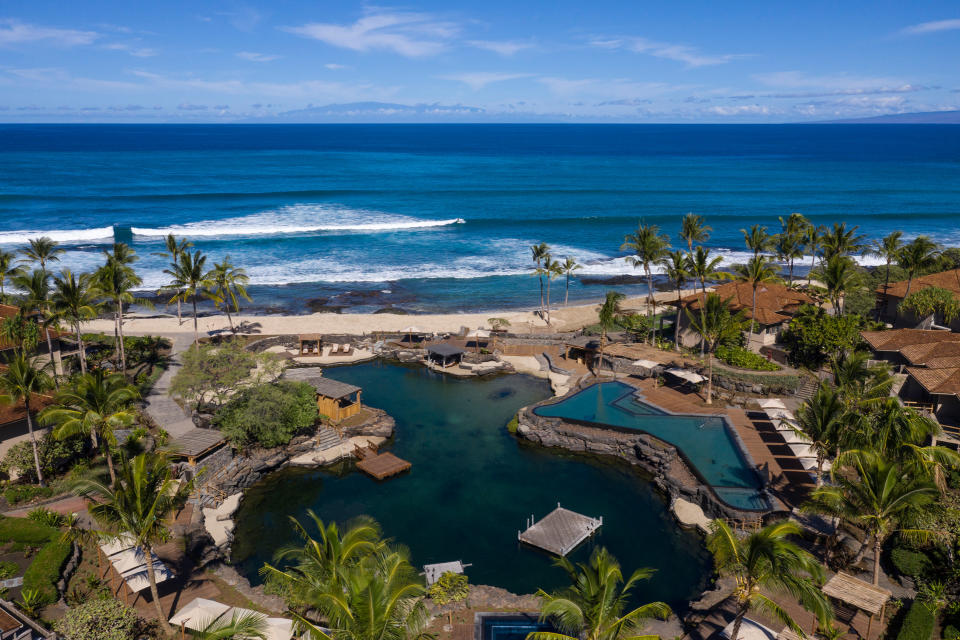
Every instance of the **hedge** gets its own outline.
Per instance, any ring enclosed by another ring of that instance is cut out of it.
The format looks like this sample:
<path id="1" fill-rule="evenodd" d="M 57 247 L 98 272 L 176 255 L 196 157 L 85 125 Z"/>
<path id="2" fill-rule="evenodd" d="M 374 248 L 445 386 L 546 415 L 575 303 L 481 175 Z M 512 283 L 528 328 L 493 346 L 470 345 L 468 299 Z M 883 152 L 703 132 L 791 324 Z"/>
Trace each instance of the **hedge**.
<path id="1" fill-rule="evenodd" d="M 719 345 L 716 349 L 715 354 L 717 358 L 729 366 L 757 371 L 777 371 L 782 368 L 775 363 L 767 360 L 766 358 L 743 347 Z"/>
<path id="2" fill-rule="evenodd" d="M 929 557 L 925 553 L 910 550 L 902 547 L 896 547 L 891 552 L 891 561 L 899 574 L 913 578 L 921 576 L 928 572 L 932 567 L 932 563 Z"/>
<path id="3" fill-rule="evenodd" d="M 40 549 L 24 573 L 23 584 L 24 589 L 36 589 L 42 596 L 44 602 L 50 603 L 56 602 L 59 596 L 57 585 L 63 567 L 72 552 L 72 544 L 57 540 L 47 544 Z"/>
<path id="4" fill-rule="evenodd" d="M 899 632 L 897 636 L 897 640 L 931 640 L 932 635 L 936 624 L 936 616 L 932 606 L 919 599 L 915 599 L 904 618 Z"/>

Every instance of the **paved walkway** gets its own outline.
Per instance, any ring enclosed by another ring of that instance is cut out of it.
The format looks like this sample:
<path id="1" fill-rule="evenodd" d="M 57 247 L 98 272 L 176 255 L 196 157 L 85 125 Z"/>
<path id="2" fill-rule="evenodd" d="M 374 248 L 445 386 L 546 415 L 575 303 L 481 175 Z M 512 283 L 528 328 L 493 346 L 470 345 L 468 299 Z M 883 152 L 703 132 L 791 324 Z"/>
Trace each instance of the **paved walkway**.
<path id="1" fill-rule="evenodd" d="M 174 438 L 184 434 L 195 427 L 189 413 L 185 412 L 174 400 L 169 394 L 172 379 L 181 366 L 180 356 L 192 343 L 193 339 L 192 332 L 167 336 L 172 340 L 172 348 L 173 358 L 170 365 L 157 381 L 145 399 L 147 413 L 157 424 L 168 432 Z"/>

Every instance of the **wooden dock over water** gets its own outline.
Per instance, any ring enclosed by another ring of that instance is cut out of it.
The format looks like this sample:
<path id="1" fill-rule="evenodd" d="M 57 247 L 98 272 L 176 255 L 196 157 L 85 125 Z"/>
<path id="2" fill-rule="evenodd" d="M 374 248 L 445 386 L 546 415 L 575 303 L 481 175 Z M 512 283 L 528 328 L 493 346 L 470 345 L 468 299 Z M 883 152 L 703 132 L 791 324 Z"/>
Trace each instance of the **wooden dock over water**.
<path id="1" fill-rule="evenodd" d="M 411 463 L 396 456 L 389 452 L 379 453 L 369 448 L 362 449 L 358 447 L 356 453 L 359 460 L 357 463 L 357 468 L 375 478 L 380 480 L 397 475 L 411 468 Z"/>
<path id="2" fill-rule="evenodd" d="M 539 548 L 562 557 L 566 555 L 599 529 L 603 522 L 602 518 L 592 518 L 561 507 L 558 502 L 557 508 L 537 523 L 532 517 L 528 521 L 526 530 L 518 533 L 518 539 L 522 542 Z"/>

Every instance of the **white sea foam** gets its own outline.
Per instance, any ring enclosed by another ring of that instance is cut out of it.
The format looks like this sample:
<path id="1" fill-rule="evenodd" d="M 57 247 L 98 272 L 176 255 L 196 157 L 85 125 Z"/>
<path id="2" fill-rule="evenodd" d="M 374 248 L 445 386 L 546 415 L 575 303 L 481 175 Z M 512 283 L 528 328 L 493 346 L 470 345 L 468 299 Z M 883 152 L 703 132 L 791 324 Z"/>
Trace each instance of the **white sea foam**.
<path id="1" fill-rule="evenodd" d="M 89 229 L 45 230 L 23 230 L 0 232 L 0 244 L 26 244 L 32 239 L 44 236 L 61 243 L 68 243 L 73 244 L 87 242 L 113 241 L 114 231 L 112 226 Z"/>
<path id="2" fill-rule="evenodd" d="M 145 237 L 160 237 L 172 234 L 188 238 L 197 237 L 280 235 L 326 232 L 375 232 L 420 229 L 466 223 L 462 218 L 438 220 L 426 220 L 400 215 L 321 204 L 297 204 L 274 210 L 239 217 L 217 220 L 208 220 L 156 228 L 132 227 L 133 235 Z"/>

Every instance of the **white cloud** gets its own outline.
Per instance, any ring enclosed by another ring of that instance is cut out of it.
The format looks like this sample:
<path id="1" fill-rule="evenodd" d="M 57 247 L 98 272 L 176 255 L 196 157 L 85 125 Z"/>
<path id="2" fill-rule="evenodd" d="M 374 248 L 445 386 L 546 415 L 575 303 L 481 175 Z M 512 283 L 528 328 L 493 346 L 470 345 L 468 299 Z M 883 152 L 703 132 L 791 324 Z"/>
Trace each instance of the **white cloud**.
<path id="1" fill-rule="evenodd" d="M 572 79 L 560 77 L 538 77 L 537 81 L 546 86 L 553 94 L 567 98 L 578 97 L 587 97 L 593 99 L 601 100 L 610 105 L 633 101 L 639 102 L 645 99 L 679 91 L 688 91 L 696 89 L 696 85 L 675 85 L 659 82 L 640 82 L 619 78 L 594 78 Z"/>
<path id="2" fill-rule="evenodd" d="M 440 78 L 465 83 L 474 90 L 480 90 L 490 84 L 512 80 L 531 77 L 533 74 L 525 73 L 495 72 L 467 72 L 463 73 L 440 76 Z"/>
<path id="3" fill-rule="evenodd" d="M 45 27 L 21 22 L 14 19 L 0 19 L 0 45 L 7 45 L 22 44 L 43 41 L 48 41 L 54 44 L 67 47 L 91 44 L 101 36 L 97 32 Z"/>
<path id="4" fill-rule="evenodd" d="M 346 65 L 335 63 L 327 63 L 323 66 L 330 70 L 341 70 L 350 68 Z"/>
<path id="5" fill-rule="evenodd" d="M 709 107 L 703 110 L 707 113 L 715 115 L 726 116 L 759 115 L 768 115 L 772 112 L 769 106 L 757 104 L 750 105 L 718 106 Z"/>
<path id="6" fill-rule="evenodd" d="M 241 51 L 234 55 L 239 58 L 255 62 L 270 62 L 281 58 L 283 56 L 272 54 L 266 54 L 254 52 Z"/>
<path id="7" fill-rule="evenodd" d="M 701 53 L 697 48 L 688 45 L 659 42 L 640 37 L 628 37 L 618 38 L 600 37 L 589 41 L 592 46 L 607 49 L 621 49 L 685 63 L 689 67 L 713 66 L 727 63 L 731 61 L 750 56 L 743 54 L 731 54 L 713 55 Z"/>
<path id="8" fill-rule="evenodd" d="M 787 91 L 768 94 L 761 96 L 771 98 L 807 98 L 888 94 L 906 94 L 936 89 L 940 87 L 907 83 L 902 78 L 889 77 L 857 76 L 846 74 L 811 75 L 800 71 L 783 71 L 752 75 L 753 79 L 766 86 Z"/>
<path id="9" fill-rule="evenodd" d="M 135 57 L 142 57 L 140 58 L 153 57 L 159 55 L 159 52 L 155 49 L 147 47 L 138 47 L 133 45 L 122 43 L 112 43 L 103 46 L 105 49 L 112 50 L 123 51 Z"/>
<path id="10" fill-rule="evenodd" d="M 448 47 L 449 40 L 459 32 L 459 27 L 452 23 L 439 20 L 430 14 L 424 13 L 372 10 L 352 24 L 343 25 L 328 23 L 310 23 L 295 27 L 282 27 L 285 31 L 324 42 L 329 45 L 356 51 L 386 50 L 408 57 L 424 57 L 438 54 Z"/>
<path id="11" fill-rule="evenodd" d="M 909 35 L 919 35 L 944 31 L 960 29 L 960 19 L 947 19 L 943 20 L 926 22 L 910 26 L 903 29 L 902 33 Z"/>
<path id="12" fill-rule="evenodd" d="M 466 43 L 476 48 L 482 49 L 494 52 L 506 57 L 511 56 L 522 50 L 532 48 L 532 44 L 528 43 L 512 41 L 471 40 Z"/>

